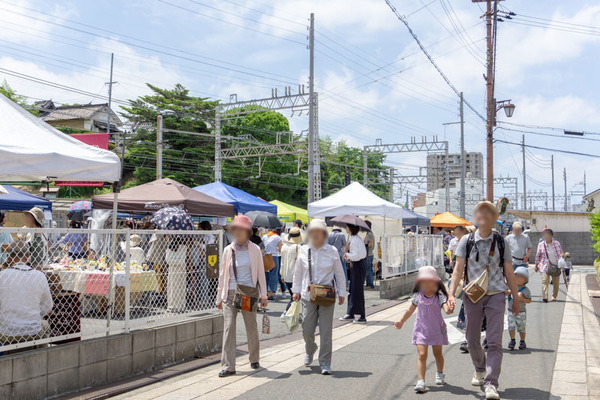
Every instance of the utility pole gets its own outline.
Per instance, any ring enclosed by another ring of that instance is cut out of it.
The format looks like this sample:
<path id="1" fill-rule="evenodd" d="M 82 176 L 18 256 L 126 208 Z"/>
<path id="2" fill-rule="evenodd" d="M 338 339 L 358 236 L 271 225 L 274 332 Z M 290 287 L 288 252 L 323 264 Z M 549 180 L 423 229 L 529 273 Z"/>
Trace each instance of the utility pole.
<path id="1" fill-rule="evenodd" d="M 390 169 L 390 189 L 389 187 L 390 193 L 390 202 L 394 203 L 394 169 L 392 166 Z"/>
<path id="2" fill-rule="evenodd" d="M 568 202 L 567 183 L 567 174 L 566 169 L 565 167 L 563 171 L 564 185 L 564 191 L 565 195 L 564 202 L 564 210 L 565 212 L 568 211 Z"/>
<path id="3" fill-rule="evenodd" d="M 552 181 L 552 211 L 553 211 L 557 210 L 554 208 L 556 207 L 555 202 L 555 181 L 554 162 L 554 157 L 552 153 L 551 157 L 551 161 Z"/>
<path id="4" fill-rule="evenodd" d="M 449 181 L 450 183 L 449 174 L 449 169 L 450 171 L 449 162 L 449 154 L 448 147 L 446 147 L 445 152 L 445 167 L 444 165 L 445 171 L 444 170 L 445 176 L 445 184 L 446 210 L 450 212 L 450 194 Z"/>
<path id="5" fill-rule="evenodd" d="M 523 135 L 522 138 L 522 155 L 523 183 L 523 202 L 524 210 L 528 209 L 527 208 L 527 190 L 526 183 L 527 179 L 526 174 L 526 150 L 525 139 L 525 135 Z"/>
<path id="6" fill-rule="evenodd" d="M 308 148 L 308 202 L 310 203 L 315 201 L 315 186 L 314 182 L 315 178 L 315 128 L 314 75 L 314 13 L 310 13 L 309 41 L 309 49 L 310 53 L 309 70 L 310 70 L 309 77 L 309 125 Z"/>
<path id="7" fill-rule="evenodd" d="M 157 141 L 156 145 L 157 147 L 156 154 L 157 158 L 156 165 L 156 179 L 162 179 L 163 169 L 163 159 L 162 155 L 163 147 L 163 116 L 160 114 L 158 114 L 157 119 Z"/>
<path id="8" fill-rule="evenodd" d="M 112 85 L 117 82 L 113 82 L 113 69 L 114 53 L 111 53 L 110 74 L 110 78 L 108 83 L 107 81 L 108 87 L 108 100 L 107 121 L 107 133 L 109 134 L 111 133 L 110 128 L 111 106 L 112 100 Z M 122 145 L 124 146 L 124 139 Z"/>
<path id="9" fill-rule="evenodd" d="M 363 186 L 367 187 L 368 185 L 368 150 L 367 146 L 364 146 L 363 149 Z"/>
<path id="10" fill-rule="evenodd" d="M 495 122 L 496 106 L 494 96 L 494 68 L 493 33 L 493 18 L 495 23 L 496 15 L 496 8 L 497 2 L 494 0 L 494 9 L 492 9 L 492 0 L 487 0 L 486 20 L 487 42 L 487 66 L 486 81 L 487 103 L 486 139 L 487 155 L 486 169 L 487 177 L 487 200 L 494 202 L 494 163 L 493 154 L 494 150 L 493 145 L 493 129 Z"/>
<path id="11" fill-rule="evenodd" d="M 461 151 L 461 173 L 460 196 L 460 217 L 464 219 L 466 218 L 466 208 L 465 204 L 466 200 L 466 189 L 465 185 L 466 173 L 466 155 L 464 137 L 464 119 L 463 98 L 463 94 L 461 91 L 460 96 L 460 123 L 461 137 L 460 141 Z"/>
<path id="12" fill-rule="evenodd" d="M 409 205 L 409 192 L 407 187 L 406 194 L 406 207 L 407 209 L 411 209 L 411 207 Z"/>

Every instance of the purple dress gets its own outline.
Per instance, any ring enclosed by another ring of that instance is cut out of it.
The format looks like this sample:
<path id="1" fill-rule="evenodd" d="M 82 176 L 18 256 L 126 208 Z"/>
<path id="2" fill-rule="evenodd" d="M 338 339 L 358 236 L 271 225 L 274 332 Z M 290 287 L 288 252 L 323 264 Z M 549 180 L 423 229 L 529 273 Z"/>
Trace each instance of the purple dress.
<path id="1" fill-rule="evenodd" d="M 441 312 L 442 305 L 447 301 L 446 297 L 442 294 L 437 294 L 430 298 L 426 297 L 421 291 L 413 296 L 412 301 L 413 305 L 417 306 L 417 313 L 414 325 L 412 341 L 412 345 L 448 345 L 447 327 Z"/>

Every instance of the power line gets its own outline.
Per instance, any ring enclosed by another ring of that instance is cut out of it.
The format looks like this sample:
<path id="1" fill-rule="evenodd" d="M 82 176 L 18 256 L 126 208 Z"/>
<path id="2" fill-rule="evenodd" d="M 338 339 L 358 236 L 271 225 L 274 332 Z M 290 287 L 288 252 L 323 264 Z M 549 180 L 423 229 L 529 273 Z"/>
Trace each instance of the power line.
<path id="1" fill-rule="evenodd" d="M 540 132 L 531 131 L 527 130 L 515 129 L 501 127 L 497 127 L 497 129 L 501 129 L 501 130 L 514 132 L 527 133 L 535 135 L 548 137 L 552 137 L 571 140 L 572 139 L 592 141 L 596 142 L 600 142 L 600 139 L 587 138 L 579 136 L 573 136 L 559 135 Z"/>
<path id="2" fill-rule="evenodd" d="M 555 127 L 541 126 L 533 125 L 521 124 L 504 121 L 498 121 L 498 123 L 508 125 L 518 126 L 533 129 L 546 130 L 569 131 L 577 131 L 579 130 L 573 129 L 561 128 Z M 585 131 L 580 131 L 581 132 L 585 135 L 600 135 L 600 133 L 589 132 Z"/>
<path id="3" fill-rule="evenodd" d="M 588 157 L 596 158 L 600 158 L 600 154 L 592 154 L 572 151 L 556 149 L 549 148 L 531 145 L 525 145 L 525 147 L 533 148 L 541 150 L 556 152 L 561 153 L 570 154 Z M 513 145 L 522 146 L 522 143 L 511 142 L 498 139 L 495 139 L 495 142 L 503 143 Z"/>

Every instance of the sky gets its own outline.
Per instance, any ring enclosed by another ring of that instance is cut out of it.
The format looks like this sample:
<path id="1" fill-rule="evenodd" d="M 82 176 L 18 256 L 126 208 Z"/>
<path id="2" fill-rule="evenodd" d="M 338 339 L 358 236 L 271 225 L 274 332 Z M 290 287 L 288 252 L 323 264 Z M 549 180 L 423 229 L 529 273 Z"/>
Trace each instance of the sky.
<path id="1" fill-rule="evenodd" d="M 385 143 L 404 143 L 425 137 L 449 141 L 450 152 L 459 152 L 460 125 L 442 125 L 459 120 L 459 99 L 423 54 L 407 30 L 383 0 L 186 0 L 74 1 L 0 0 L 0 77 L 30 101 L 50 98 L 59 103 L 106 102 L 99 97 L 108 94 L 110 54 L 114 52 L 113 98 L 116 106 L 149 92 L 144 83 L 167 88 L 181 82 L 193 95 L 228 101 L 233 93 L 240 100 L 270 97 L 272 87 L 282 94 L 287 85 L 296 93 L 298 85 L 308 85 L 309 58 L 307 28 L 310 13 L 315 13 L 315 81 L 319 99 L 319 134 L 362 147 L 380 139 Z M 517 106 L 513 118 L 507 119 L 501 109 L 494 138 L 519 144 L 524 134 L 527 145 L 580 153 L 600 154 L 600 77 L 597 73 L 600 49 L 600 5 L 593 1 L 547 1 L 508 0 L 500 2 L 502 10 L 518 14 L 512 21 L 499 22 L 497 44 L 496 99 L 511 100 Z M 480 114 L 485 116 L 485 29 L 482 6 L 467 0 L 390 0 L 451 82 Z M 600 188 L 600 158 L 555 152 L 556 195 L 564 195 L 563 168 L 567 170 L 567 191 L 581 192 L 584 172 L 587 176 L 587 193 Z M 551 192 L 550 151 L 528 147 L 526 154 L 527 190 Z M 522 192 L 522 155 L 520 146 L 497 142 L 495 146 L 495 176 L 517 177 Z M 485 124 L 475 113 L 465 107 L 466 150 L 485 152 Z M 387 161 L 403 175 L 415 175 L 426 162 L 426 153 L 391 154 Z M 288 116 L 296 134 L 308 128 L 307 115 Z M 587 132 L 582 139 L 564 135 L 562 129 Z M 426 190 L 412 185 L 406 189 L 412 194 Z M 510 190 L 496 186 L 496 196 Z"/>

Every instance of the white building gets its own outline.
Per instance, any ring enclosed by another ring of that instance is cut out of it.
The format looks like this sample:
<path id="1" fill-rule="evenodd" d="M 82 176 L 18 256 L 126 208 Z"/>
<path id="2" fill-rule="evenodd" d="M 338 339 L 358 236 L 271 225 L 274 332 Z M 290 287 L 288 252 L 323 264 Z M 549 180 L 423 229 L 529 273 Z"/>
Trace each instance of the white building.
<path id="1" fill-rule="evenodd" d="M 437 213 L 448 211 L 460 216 L 460 178 L 456 182 L 456 187 L 449 187 L 450 208 L 446 208 L 446 189 L 441 188 L 425 193 L 425 205 L 416 206 L 413 211 L 423 216 L 432 217 Z M 465 182 L 466 204 L 465 211 L 466 213 L 465 218 L 472 221 L 472 210 L 475 204 L 484 198 L 484 192 L 483 181 L 480 179 L 468 178 Z"/>

